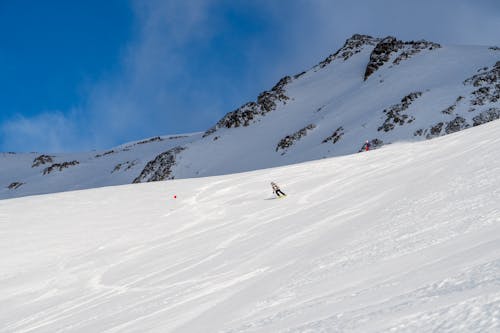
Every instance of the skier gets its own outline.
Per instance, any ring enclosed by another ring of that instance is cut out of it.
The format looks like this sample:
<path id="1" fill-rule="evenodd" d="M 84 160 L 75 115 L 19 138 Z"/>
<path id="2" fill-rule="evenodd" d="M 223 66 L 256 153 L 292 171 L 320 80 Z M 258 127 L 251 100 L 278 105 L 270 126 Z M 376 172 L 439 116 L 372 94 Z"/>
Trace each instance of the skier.
<path id="1" fill-rule="evenodd" d="M 360 152 L 365 151 L 369 151 L 370 147 L 370 143 L 367 139 L 366 141 L 362 147 L 359 151 Z"/>
<path id="2" fill-rule="evenodd" d="M 273 188 L 273 193 L 275 194 L 279 197 L 283 196 L 284 197 L 287 195 L 282 191 L 281 190 L 277 184 L 273 182 L 271 182 L 272 190 Z"/>

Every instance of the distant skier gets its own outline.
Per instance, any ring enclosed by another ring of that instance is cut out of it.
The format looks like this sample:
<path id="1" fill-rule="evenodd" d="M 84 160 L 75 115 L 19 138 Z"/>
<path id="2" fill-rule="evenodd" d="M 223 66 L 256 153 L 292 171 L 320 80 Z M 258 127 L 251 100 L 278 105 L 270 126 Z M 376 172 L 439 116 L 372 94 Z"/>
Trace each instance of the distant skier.
<path id="1" fill-rule="evenodd" d="M 367 140 L 359 151 L 360 152 L 365 151 L 369 151 L 370 149 L 370 142 Z"/>
<path id="2" fill-rule="evenodd" d="M 281 190 L 277 184 L 273 182 L 271 182 L 271 184 L 273 191 L 274 194 L 279 197 L 283 196 L 284 197 L 287 195 L 282 191 Z"/>

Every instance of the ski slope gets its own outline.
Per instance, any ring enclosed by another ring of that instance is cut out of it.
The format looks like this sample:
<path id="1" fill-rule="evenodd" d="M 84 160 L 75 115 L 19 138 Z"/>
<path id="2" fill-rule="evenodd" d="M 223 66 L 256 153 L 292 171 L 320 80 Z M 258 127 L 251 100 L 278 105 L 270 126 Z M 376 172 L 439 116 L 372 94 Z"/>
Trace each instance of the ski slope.
<path id="1" fill-rule="evenodd" d="M 494 122 L 429 141 L 388 145 L 376 151 L 239 174 L 111 187 L 5 200 L 0 201 L 0 332 L 385 332 L 500 332 L 500 155 L 500 121 Z M 269 182 L 275 180 L 289 196 L 282 200 L 273 199 Z"/>

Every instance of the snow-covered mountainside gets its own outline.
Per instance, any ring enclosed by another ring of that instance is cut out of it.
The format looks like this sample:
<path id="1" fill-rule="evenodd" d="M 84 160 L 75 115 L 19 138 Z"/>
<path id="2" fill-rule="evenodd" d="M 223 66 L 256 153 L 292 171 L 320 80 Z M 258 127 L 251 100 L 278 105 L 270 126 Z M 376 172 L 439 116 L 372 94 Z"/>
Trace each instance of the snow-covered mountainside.
<path id="1" fill-rule="evenodd" d="M 285 332 L 500 332 L 500 163 L 500 121 L 491 123 L 428 141 L 387 145 L 378 150 L 282 167 L 215 177 L 184 179 L 27 197 L 0 201 L 0 332 Z M 269 183 L 273 179 L 288 195 L 286 199 L 273 200 Z"/>
<path id="2" fill-rule="evenodd" d="M 278 166 L 330 157 L 357 153 L 367 139 L 373 148 L 400 141 L 417 141 L 429 139 L 458 131 L 500 118 L 500 49 L 496 47 L 466 46 L 447 46 L 425 41 L 404 42 L 393 37 L 375 38 L 364 35 L 353 35 L 342 48 L 306 72 L 282 78 L 273 88 L 260 94 L 255 102 L 248 103 L 225 116 L 206 132 L 173 139 L 162 138 L 141 144 L 134 144 L 117 148 L 107 152 L 74 154 L 3 154 L 0 158 L 0 199 L 27 195 L 101 186 L 226 174 Z"/>

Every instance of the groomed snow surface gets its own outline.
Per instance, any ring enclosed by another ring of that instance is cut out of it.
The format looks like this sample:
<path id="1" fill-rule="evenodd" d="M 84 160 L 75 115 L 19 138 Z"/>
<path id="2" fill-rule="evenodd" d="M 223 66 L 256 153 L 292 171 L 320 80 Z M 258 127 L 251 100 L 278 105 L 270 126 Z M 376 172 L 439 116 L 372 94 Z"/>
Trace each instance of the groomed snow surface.
<path id="1" fill-rule="evenodd" d="M 241 174 L 104 188 L 0 201 L 0 332 L 394 332 L 500 332 L 500 149 L 500 122 L 496 122 L 425 142 L 392 144 L 375 151 Z M 283 200 L 273 199 L 269 181 L 276 181 L 289 196 Z"/>

